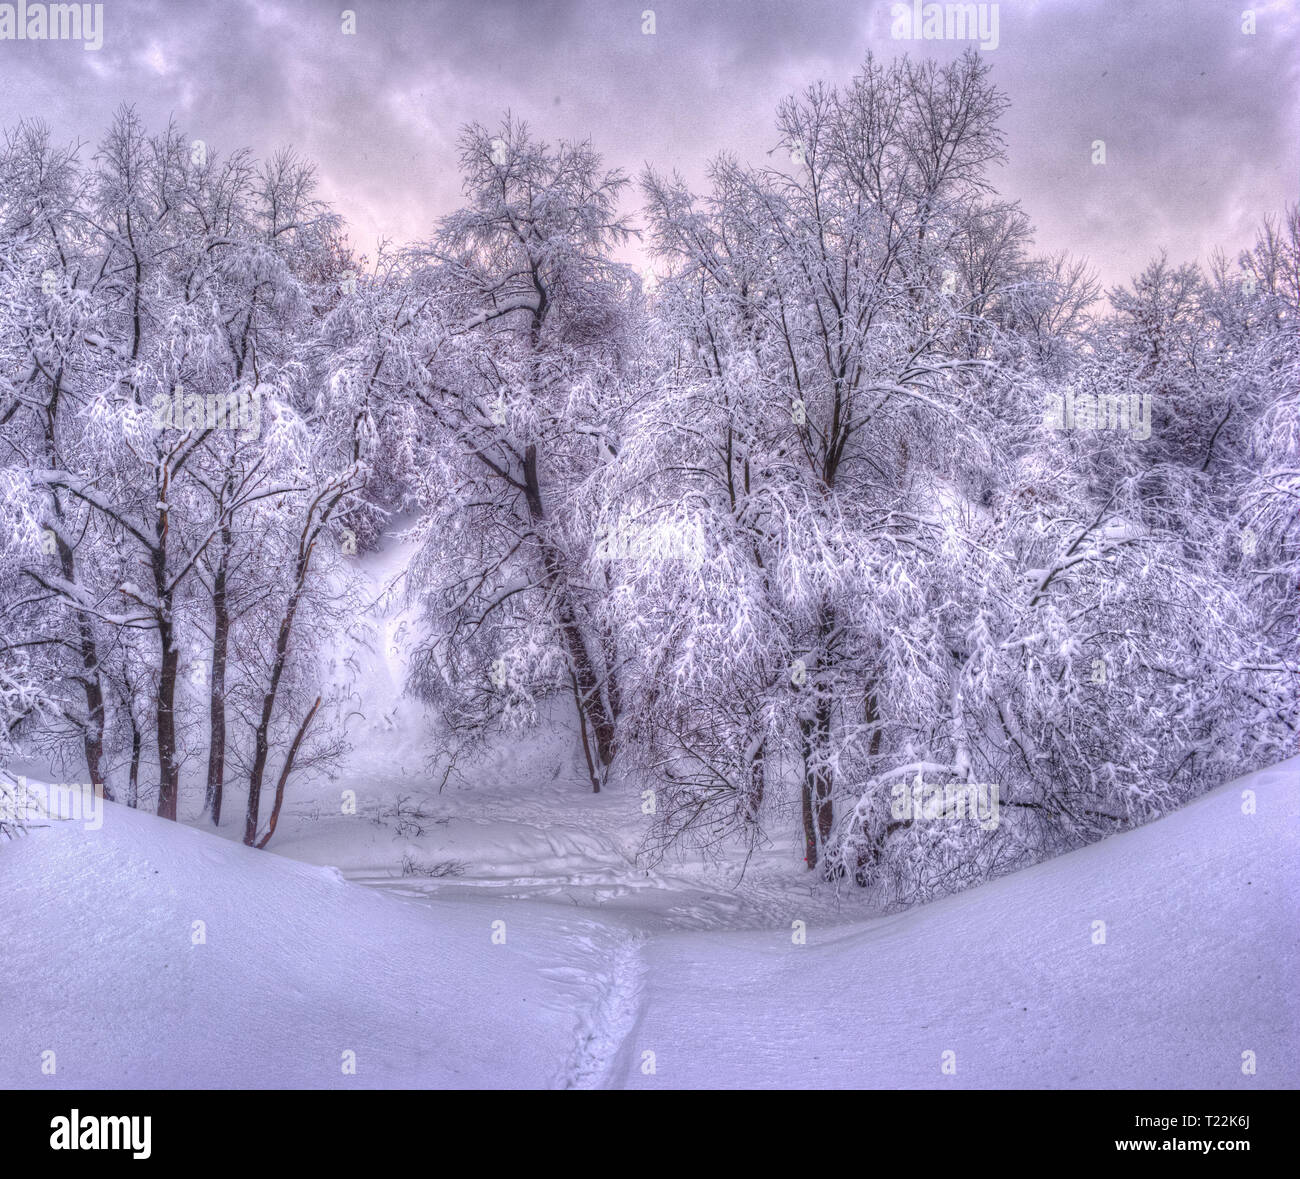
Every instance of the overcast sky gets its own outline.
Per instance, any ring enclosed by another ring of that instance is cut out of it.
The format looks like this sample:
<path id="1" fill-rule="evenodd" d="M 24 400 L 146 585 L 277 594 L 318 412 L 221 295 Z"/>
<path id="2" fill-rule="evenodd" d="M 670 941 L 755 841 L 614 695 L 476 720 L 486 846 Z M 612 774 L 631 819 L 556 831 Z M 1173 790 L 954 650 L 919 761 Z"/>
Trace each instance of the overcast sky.
<path id="1" fill-rule="evenodd" d="M 435 218 L 459 203 L 454 144 L 457 128 L 470 119 L 491 123 L 508 107 L 547 138 L 591 138 L 609 162 L 637 174 L 646 162 L 699 179 L 709 157 L 723 148 L 757 161 L 774 142 L 773 111 L 781 96 L 816 79 L 847 81 L 867 52 L 955 57 L 967 42 L 892 40 L 890 3 L 867 0 L 466 0 L 458 3 L 411 0 L 229 0 L 222 2 L 104 0 L 102 49 L 88 52 L 80 43 L 0 40 L 0 115 L 5 125 L 36 115 L 64 139 L 98 140 L 115 105 L 128 101 L 158 127 L 172 115 L 189 138 L 202 138 L 218 151 L 247 144 L 261 155 L 291 144 L 318 163 L 324 192 L 348 219 L 354 244 L 367 251 L 381 235 L 401 242 L 428 235 Z M 1295 0 L 1256 3 L 1254 35 L 1242 31 L 1243 0 L 1002 0 L 998 7 L 998 48 L 988 51 L 996 81 L 1012 102 L 1004 123 L 1011 157 L 997 179 L 1002 194 L 1022 200 L 1043 250 L 1068 249 L 1089 258 L 1109 284 L 1126 278 L 1162 247 L 1176 260 L 1206 259 L 1216 243 L 1234 249 L 1248 242 L 1257 220 L 1295 200 L 1300 179 L 1300 18 Z M 356 35 L 342 33 L 344 5 L 356 12 Z M 1106 142 L 1106 166 L 1090 162 L 1094 139 Z M 655 33 L 643 34 L 643 10 L 653 8 Z"/>

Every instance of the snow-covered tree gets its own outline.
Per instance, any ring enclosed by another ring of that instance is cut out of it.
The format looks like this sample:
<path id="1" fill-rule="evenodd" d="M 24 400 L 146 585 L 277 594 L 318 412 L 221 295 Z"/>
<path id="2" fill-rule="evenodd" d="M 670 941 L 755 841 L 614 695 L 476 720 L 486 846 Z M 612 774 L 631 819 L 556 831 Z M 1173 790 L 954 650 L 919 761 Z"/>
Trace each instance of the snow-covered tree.
<path id="1" fill-rule="evenodd" d="M 576 511 L 576 489 L 610 458 L 616 445 L 620 371 L 629 347 L 625 336 L 635 284 L 630 271 L 609 258 L 630 232 L 616 205 L 626 182 L 620 172 L 606 171 L 589 143 L 542 144 L 520 122 L 507 118 L 495 135 L 479 125 L 467 128 L 459 141 L 467 207 L 441 221 L 436 237 L 411 258 L 411 290 L 389 296 L 388 336 L 413 319 L 398 362 L 391 348 L 384 354 L 411 399 L 407 448 L 414 461 L 414 497 L 422 512 L 422 551 L 413 569 L 431 637 L 413 661 L 413 686 L 438 706 L 451 728 L 472 737 L 503 721 L 533 718 L 538 699 L 564 685 L 572 692 L 593 788 L 598 790 L 615 756 L 619 693 L 612 640 L 595 619 L 600 590 L 583 584 L 582 565 L 593 542 L 591 523 Z"/>
<path id="2" fill-rule="evenodd" d="M 14 604 L 18 641 L 6 643 L 8 659 L 45 659 L 52 688 L 32 744 L 57 752 L 71 730 L 80 736 L 89 778 L 112 796 L 118 778 L 133 805 L 154 786 L 140 783 L 143 759 L 157 759 L 157 812 L 175 819 L 183 765 L 207 746 L 207 805 L 217 818 L 227 769 L 227 704 L 254 716 L 245 739 L 252 827 L 269 750 L 287 748 L 281 790 L 299 752 L 297 693 L 284 693 L 286 665 L 298 661 L 293 635 L 343 591 L 328 575 L 321 534 L 340 504 L 358 491 L 364 421 L 331 418 L 326 390 L 331 368 L 316 339 L 338 294 L 338 219 L 312 195 L 312 170 L 287 152 L 259 167 L 242 151 L 224 159 L 186 141 L 175 127 L 151 136 L 131 109 L 122 109 L 89 168 L 74 151 L 57 151 L 39 126 L 23 126 L 10 135 L 2 162 L 5 264 L 0 272 L 5 400 L 3 427 L 11 458 L 13 558 L 28 589 Z M 227 653 L 233 647 L 241 658 L 228 676 Z"/>

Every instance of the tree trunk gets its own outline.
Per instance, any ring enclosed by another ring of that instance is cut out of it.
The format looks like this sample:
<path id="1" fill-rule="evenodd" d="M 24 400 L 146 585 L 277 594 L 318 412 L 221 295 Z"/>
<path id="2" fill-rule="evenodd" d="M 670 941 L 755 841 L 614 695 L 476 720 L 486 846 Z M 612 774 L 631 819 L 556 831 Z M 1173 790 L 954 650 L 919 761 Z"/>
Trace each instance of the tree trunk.
<path id="1" fill-rule="evenodd" d="M 92 788 L 99 788 L 106 799 L 113 800 L 112 790 L 104 780 L 103 759 L 105 716 L 104 697 L 99 672 L 97 649 L 89 620 L 82 613 L 77 612 L 78 643 L 83 672 L 79 679 L 85 699 L 87 712 L 83 736 L 83 749 Z M 59 558 L 61 575 L 67 583 L 76 584 L 75 556 L 62 535 L 61 528 L 55 534 L 55 544 Z M 55 517 L 61 527 L 63 520 L 63 510 L 56 494 L 54 500 Z"/>
<path id="2" fill-rule="evenodd" d="M 160 781 L 157 815 L 175 821 L 177 814 L 179 777 L 175 724 L 175 700 L 179 654 L 175 646 L 174 619 L 173 611 L 175 587 L 169 587 L 167 582 L 168 566 L 167 543 L 170 524 L 170 510 L 167 504 L 171 474 L 164 466 L 159 489 L 159 510 L 155 525 L 155 544 L 149 556 L 157 605 L 155 609 L 161 652 L 156 721 L 157 747 Z"/>
<path id="3" fill-rule="evenodd" d="M 99 674 L 98 656 L 90 621 L 78 610 L 77 615 L 78 640 L 83 672 L 80 681 L 86 701 L 87 715 L 83 738 L 83 748 L 92 789 L 98 788 L 106 799 L 113 800 L 113 793 L 104 779 L 103 756 L 105 716 L 103 689 Z M 50 386 L 50 399 L 46 408 L 44 434 L 47 457 L 51 466 L 59 467 L 55 425 L 61 393 L 62 367 Z M 54 492 L 52 496 L 55 519 L 59 526 L 54 535 L 62 579 L 71 584 L 76 584 L 75 558 L 72 550 L 62 535 L 63 509 L 58 493 Z"/>
<path id="4" fill-rule="evenodd" d="M 157 734 L 160 783 L 157 813 L 159 817 L 175 820 L 177 816 L 178 788 L 178 774 L 174 709 L 179 654 L 173 646 L 173 634 L 168 604 L 165 616 L 159 627 L 159 634 L 162 647 L 157 707 Z"/>
<path id="5" fill-rule="evenodd" d="M 84 674 L 81 680 L 87 707 L 87 723 L 83 738 L 85 756 L 92 786 L 102 791 L 103 797 L 111 801 L 114 797 L 112 790 L 106 782 L 103 767 L 104 731 L 105 716 L 103 692 L 99 677 L 96 646 L 87 621 L 82 618 L 79 623 L 81 652 Z"/>
<path id="6" fill-rule="evenodd" d="M 127 805 L 132 808 L 136 808 L 138 804 L 138 785 L 142 746 L 142 734 L 136 722 L 133 713 L 130 717 L 132 741 L 128 780 L 128 790 Z M 130 701 L 126 706 L 130 714 Z"/>
<path id="7" fill-rule="evenodd" d="M 876 758 L 879 754 L 882 744 L 882 729 L 878 726 L 880 717 L 878 700 L 875 689 L 871 688 L 865 693 L 864 712 L 864 721 L 869 726 L 876 726 L 869 741 L 868 751 L 871 758 Z M 870 878 L 880 854 L 883 840 L 879 838 L 860 848 L 857 854 L 854 873 L 855 882 L 860 885 L 865 885 Z"/>
<path id="8" fill-rule="evenodd" d="M 101 790 L 104 798 L 112 801 L 115 795 L 105 780 L 103 765 L 105 714 L 103 690 L 99 677 L 97 652 L 93 636 L 88 622 L 82 617 L 79 621 L 79 639 L 84 675 L 80 677 L 87 708 L 87 719 L 83 737 L 83 747 L 92 786 Z"/>
<path id="9" fill-rule="evenodd" d="M 272 812 L 269 821 L 267 832 L 256 845 L 258 849 L 263 849 L 272 837 L 276 828 L 283 801 L 287 781 L 291 773 L 298 750 L 309 726 L 321 703 L 319 694 L 301 724 L 292 742 L 277 782 Z"/>
<path id="10" fill-rule="evenodd" d="M 547 577 L 554 587 L 557 604 L 557 620 L 577 686 L 575 694 L 582 716 L 595 738 L 597 758 L 602 771 L 611 765 L 615 754 L 615 724 L 600 686 L 584 635 L 577 619 L 561 560 L 545 535 L 546 517 L 538 475 L 536 445 L 529 445 L 525 451 L 524 474 L 525 490 L 531 523 L 537 536 Z"/>
<path id="11" fill-rule="evenodd" d="M 572 670 L 577 686 L 578 703 L 587 724 L 594 735 L 597 755 L 602 770 L 611 766 L 615 753 L 614 724 L 606 708 L 582 632 L 575 619 L 565 591 L 561 589 L 559 610 L 561 630 L 571 662 Z"/>
<path id="12" fill-rule="evenodd" d="M 210 706 L 210 738 L 204 811 L 211 816 L 214 827 L 220 825 L 224 783 L 224 768 L 226 737 L 226 721 L 224 700 L 230 624 L 227 596 L 228 563 L 231 539 L 231 528 L 226 523 L 221 530 L 222 549 L 214 575 L 213 588 L 213 637 L 211 663 Z"/>
<path id="13" fill-rule="evenodd" d="M 835 628 L 834 610 L 823 603 L 817 628 L 816 657 L 809 671 L 806 689 L 814 693 L 810 710 L 799 721 L 804 765 L 802 788 L 802 805 L 806 861 L 810 870 L 819 866 L 831 833 L 833 822 L 833 772 L 830 750 L 832 699 L 825 672 L 833 657 L 827 647 Z"/>
<path id="14" fill-rule="evenodd" d="M 279 685 L 287 663 L 290 641 L 297 610 L 301 602 L 316 540 L 327 524 L 332 513 L 348 492 L 350 475 L 336 484 L 331 498 L 322 507 L 319 499 L 309 508 L 299 539 L 292 586 L 279 626 L 270 678 L 255 736 L 254 758 L 249 777 L 249 792 L 245 823 L 244 844 L 255 846 L 260 807 L 260 794 L 269 752 L 269 732 L 278 694 Z M 313 706 L 291 748 L 282 777 L 286 779 L 300 740 L 315 710 Z M 359 457 L 358 442 L 354 441 L 354 461 Z M 319 505 L 321 513 L 318 520 L 314 517 Z"/>
<path id="15" fill-rule="evenodd" d="M 306 528 L 303 543 L 304 547 L 300 547 L 293 588 L 280 622 L 269 684 L 263 700 L 262 712 L 255 734 L 254 759 L 250 772 L 244 843 L 249 846 L 255 846 L 260 807 L 260 794 L 269 753 L 269 731 L 278 693 L 279 684 L 286 665 L 291 634 L 294 620 L 306 578 L 311 549 L 306 540 Z"/>
<path id="16" fill-rule="evenodd" d="M 570 668 L 570 679 L 578 717 L 583 750 L 591 784 L 593 788 L 593 793 L 600 793 L 600 776 L 593 758 L 586 714 L 583 707 L 576 677 Z"/>
<path id="17" fill-rule="evenodd" d="M 832 789 L 833 775 L 827 755 L 829 751 L 830 711 L 829 702 L 819 700 L 814 707 L 812 718 L 800 721 L 804 763 L 804 772 L 802 786 L 802 806 L 806 862 L 810 870 L 818 867 L 831 832 L 833 819 Z"/>

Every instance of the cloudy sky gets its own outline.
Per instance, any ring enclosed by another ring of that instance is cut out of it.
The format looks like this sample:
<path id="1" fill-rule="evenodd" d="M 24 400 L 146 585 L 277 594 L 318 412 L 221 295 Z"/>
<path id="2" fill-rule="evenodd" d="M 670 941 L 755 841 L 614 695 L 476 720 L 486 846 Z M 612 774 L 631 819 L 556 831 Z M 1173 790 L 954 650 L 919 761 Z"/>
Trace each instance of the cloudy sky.
<path id="1" fill-rule="evenodd" d="M 129 101 L 155 126 L 173 116 L 184 132 L 218 150 L 246 144 L 262 155 L 289 143 L 317 162 L 326 194 L 350 221 L 353 242 L 365 251 L 382 235 L 401 242 L 423 236 L 460 198 L 454 148 L 457 128 L 470 119 L 492 123 L 507 107 L 548 138 L 591 138 L 610 162 L 637 174 L 646 162 L 699 179 L 709 157 L 723 148 L 756 161 L 774 144 L 773 111 L 781 96 L 818 78 L 844 82 L 868 53 L 955 56 L 966 43 L 892 39 L 891 3 L 859 0 L 248 0 L 218 2 L 103 0 L 103 48 L 88 52 L 80 43 L 0 40 L 0 120 L 40 117 L 62 138 L 95 143 L 115 105 Z M 1216 244 L 1234 249 L 1247 242 L 1258 219 L 1296 199 L 1300 177 L 1300 13 L 1294 0 L 1255 3 L 1255 33 L 1243 32 L 1243 0 L 1000 0 L 993 76 L 1012 102 L 1005 120 L 1010 160 L 997 179 L 1002 193 L 1022 200 L 1044 249 L 1067 249 L 1090 258 L 1108 283 L 1122 281 L 1161 247 L 1177 260 L 1205 259 Z M 1107 165 L 1090 162 L 1095 139 L 1106 141 Z M 343 33 L 343 5 L 355 12 L 355 35 Z M 654 9 L 654 34 L 642 32 L 646 9 Z"/>

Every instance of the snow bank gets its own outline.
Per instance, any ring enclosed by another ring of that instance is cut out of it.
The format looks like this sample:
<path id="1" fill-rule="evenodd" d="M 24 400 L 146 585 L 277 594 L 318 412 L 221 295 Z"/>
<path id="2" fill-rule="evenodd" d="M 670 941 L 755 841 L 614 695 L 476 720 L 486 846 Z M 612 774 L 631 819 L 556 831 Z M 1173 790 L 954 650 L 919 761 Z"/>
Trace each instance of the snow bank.
<path id="1" fill-rule="evenodd" d="M 796 887 L 766 901 L 769 929 L 740 929 L 723 905 L 702 906 L 714 928 L 684 930 L 651 910 L 515 899 L 468 883 L 414 901 L 345 881 L 336 869 L 301 863 L 109 804 L 100 831 L 63 821 L 0 847 L 0 1085 L 8 1087 L 595 1087 L 1293 1087 L 1300 1083 L 1300 938 L 1300 758 L 1218 790 L 1164 820 L 955 897 L 884 919 L 835 921 L 825 897 Z M 505 945 L 493 944 L 494 922 L 505 922 Z M 1255 1053 L 1256 1073 L 1242 1072 L 1243 1053 Z M 806 922 L 806 944 L 797 944 L 792 923 Z M 356 1053 L 356 1075 L 343 1072 L 347 1052 Z M 41 1071 L 52 1050 L 57 1071 Z"/>
<path id="2" fill-rule="evenodd" d="M 632 1087 L 843 1086 L 921 1088 L 1288 1088 L 1300 1082 L 1300 758 L 1216 790 L 1163 820 L 959 895 L 899 915 L 844 928 L 809 924 L 806 945 L 794 944 L 790 926 L 770 932 L 668 935 L 647 944 L 644 1006 L 624 1083 Z M 1255 1052 L 1257 1072 L 1243 1073 L 1243 1052 Z M 943 1073 L 944 1052 L 954 1052 L 956 1073 Z M 642 1072 L 644 1052 L 654 1052 L 654 1074 Z M 1255 814 L 1243 813 L 1246 791 L 1254 792 Z"/>
<path id="3" fill-rule="evenodd" d="M 469 901 L 434 906 L 402 900 L 344 881 L 335 869 L 301 864 L 108 803 L 101 831 L 61 822 L 0 848 L 0 1087 L 455 1087 L 551 1085 L 573 1049 L 575 1008 L 585 1004 L 580 979 L 597 976 L 600 941 L 585 922 L 546 906 Z M 55 1052 L 55 1075 L 42 1075 L 42 1052 Z M 505 944 L 492 944 L 493 921 L 505 920 Z M 356 1053 L 356 1075 L 343 1074 L 345 1051 Z M 197 921 L 206 941 L 194 945 Z"/>

